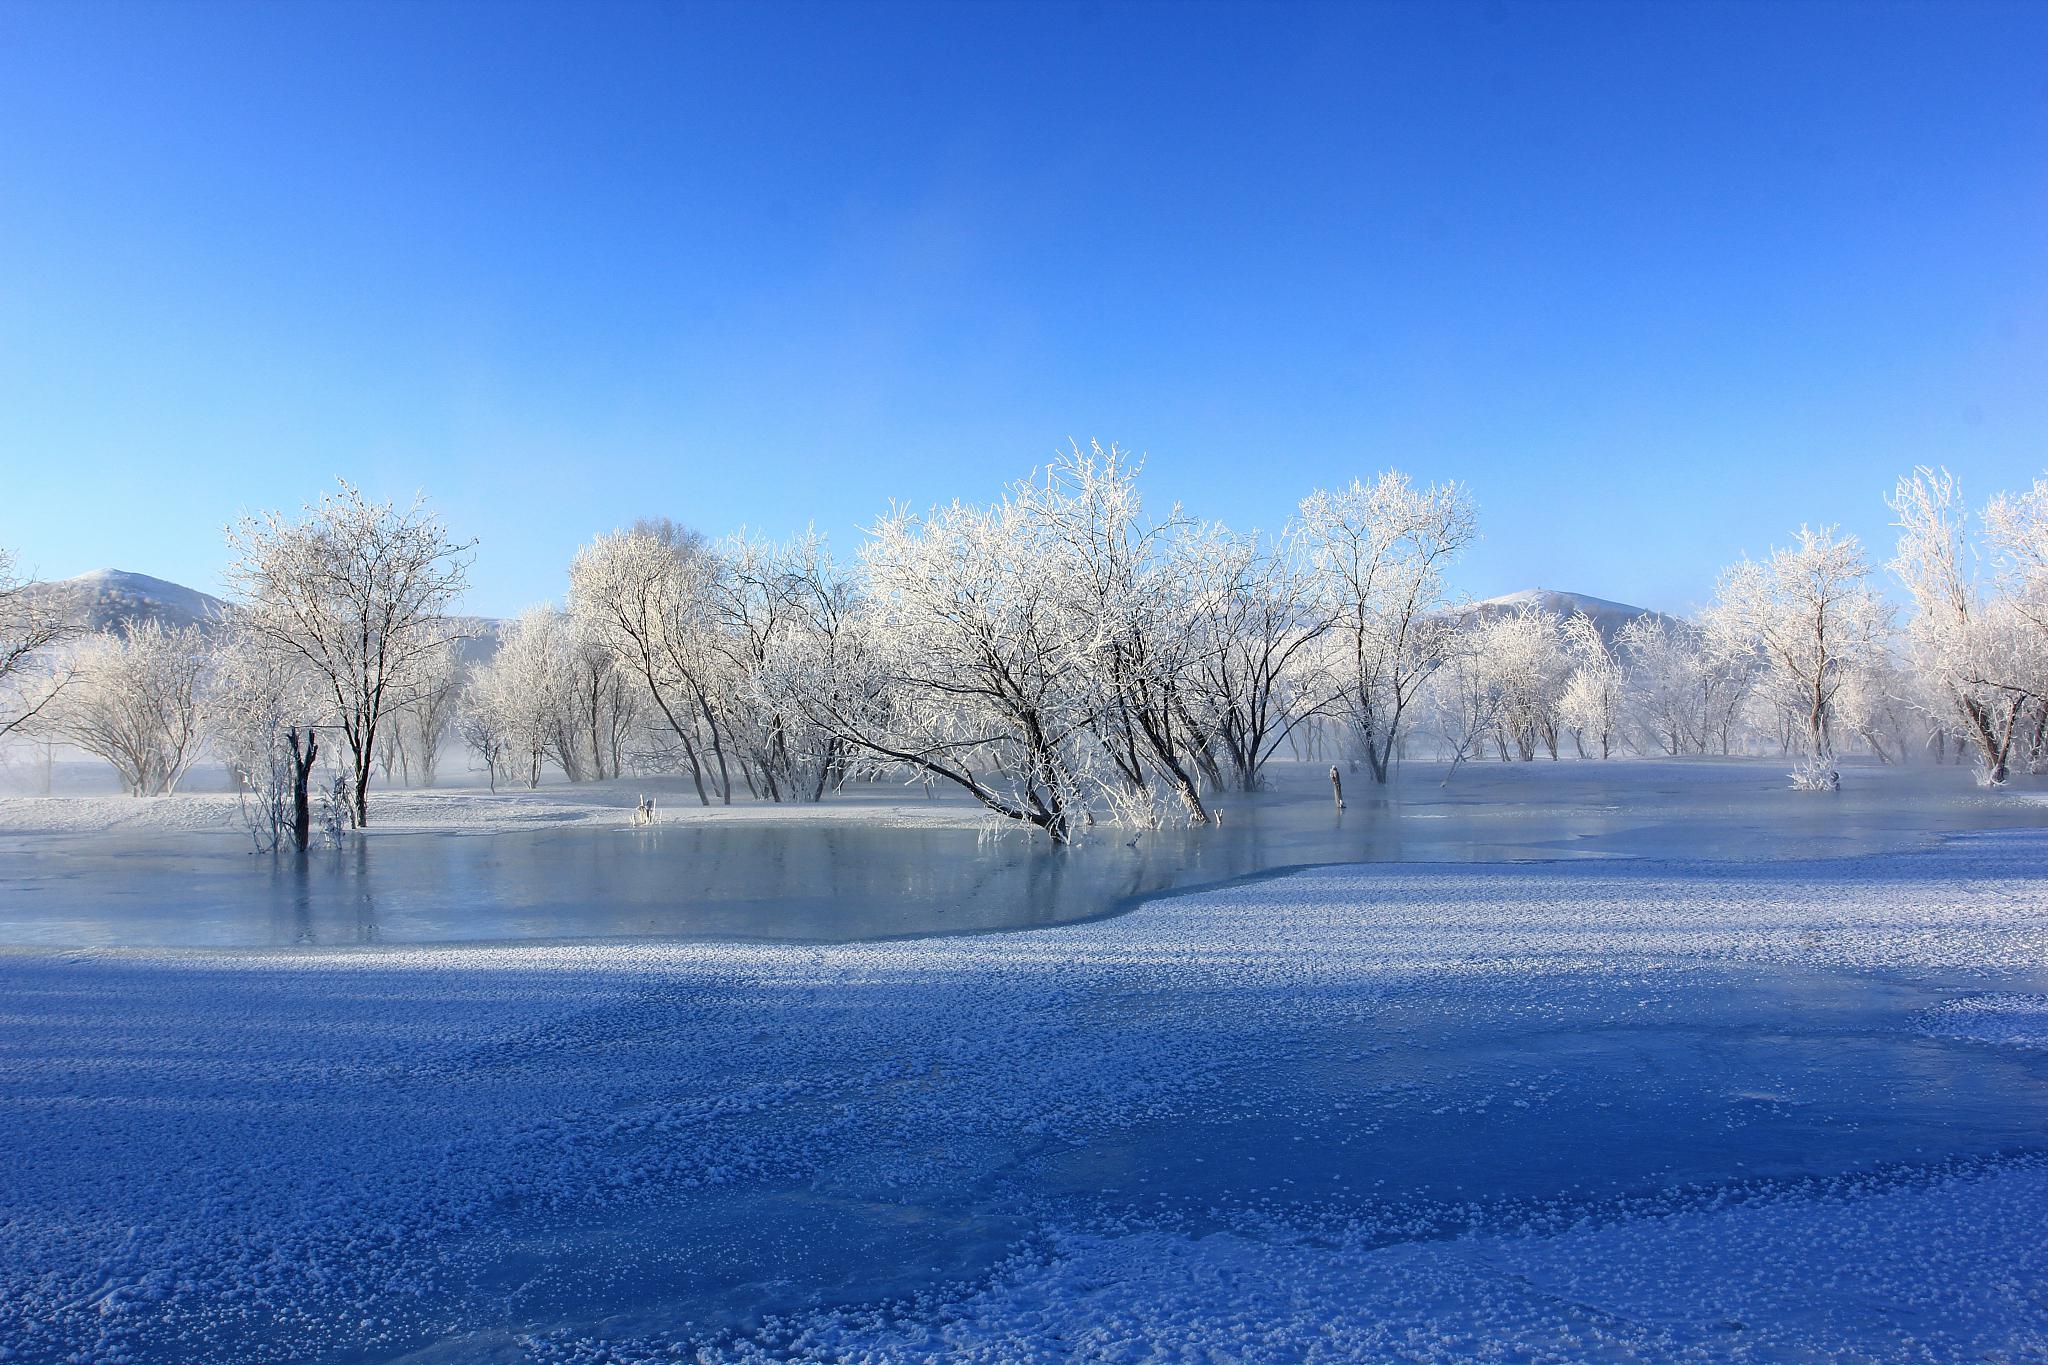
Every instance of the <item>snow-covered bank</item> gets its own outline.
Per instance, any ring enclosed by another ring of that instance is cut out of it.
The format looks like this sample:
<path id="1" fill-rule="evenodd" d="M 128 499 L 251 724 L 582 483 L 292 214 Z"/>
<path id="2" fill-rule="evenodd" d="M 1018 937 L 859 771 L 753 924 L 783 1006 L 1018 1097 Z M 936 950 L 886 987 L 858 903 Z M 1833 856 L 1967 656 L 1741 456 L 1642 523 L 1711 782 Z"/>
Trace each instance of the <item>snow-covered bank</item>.
<path id="1" fill-rule="evenodd" d="M 28 1360 L 612 1360 L 693 1358 L 997 1359 L 1714 1358 L 2027 1358 L 2048 1351 L 2048 1052 L 1935 1028 L 1948 1002 L 1996 995 L 2008 1012 L 2048 993 L 2048 837 L 1999 833 L 1915 854 L 1804 864 L 1575 864 L 1327 869 L 1162 900 L 1117 919 L 1047 932 L 833 947 L 661 944 L 284 953 L 0 952 L 0 1344 Z"/>
<path id="2" fill-rule="evenodd" d="M 0 833 L 35 835 L 89 835 L 116 832 L 241 832 L 245 827 L 239 802 L 233 794 L 206 792 L 147 798 L 107 795 L 83 796 L 40 796 L 0 795 Z"/>
<path id="3" fill-rule="evenodd" d="M 659 795 L 658 819 L 665 824 L 719 821 L 857 823 L 889 827 L 972 827 L 986 821 L 985 812 L 963 801 L 930 799 L 892 787 L 858 790 L 828 802 L 807 805 L 746 801 L 731 805 L 702 806 L 667 779 L 490 791 L 484 788 L 404 789 L 376 793 L 370 835 L 453 830 L 495 832 L 542 826 L 630 827 L 638 795 L 651 791 Z M 164 797 L 138 798 L 122 795 L 0 796 L 0 834 L 88 834 L 181 831 L 242 832 L 246 827 L 241 801 L 231 792 L 183 792 Z"/>

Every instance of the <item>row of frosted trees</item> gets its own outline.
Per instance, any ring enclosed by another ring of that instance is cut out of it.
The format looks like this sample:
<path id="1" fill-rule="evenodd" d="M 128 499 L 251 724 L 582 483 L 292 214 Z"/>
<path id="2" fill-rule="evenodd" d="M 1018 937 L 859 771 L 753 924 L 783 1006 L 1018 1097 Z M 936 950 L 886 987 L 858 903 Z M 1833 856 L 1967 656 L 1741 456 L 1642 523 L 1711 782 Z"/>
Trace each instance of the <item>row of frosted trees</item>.
<path id="1" fill-rule="evenodd" d="M 687 773 L 700 800 L 818 801 L 854 775 L 896 775 L 963 790 L 992 811 L 1066 841 L 1099 814 L 1125 823 L 1208 822 L 1216 792 L 1256 789 L 1267 764 L 1310 717 L 1343 717 L 1351 753 L 1383 781 L 1445 638 L 1443 570 L 1476 533 L 1470 501 L 1460 487 L 1416 488 L 1399 473 L 1310 497 L 1287 533 L 1273 538 L 1143 506 L 1136 463 L 1118 449 L 1076 448 L 990 504 L 892 510 L 877 523 L 850 569 L 835 565 L 815 535 L 779 546 L 743 536 L 711 544 L 668 523 L 642 524 L 588 544 L 570 566 L 567 605 L 525 613 L 472 684 L 463 733 L 532 781 L 550 759 L 572 774 L 599 734 L 615 736 L 614 761 Z"/>
<path id="2" fill-rule="evenodd" d="M 1605 633 L 1586 615 L 1531 605 L 1476 619 L 1457 635 L 1426 688 L 1435 751 L 1455 765 L 1491 754 L 1504 761 L 1575 756 L 1605 759 L 1624 752 L 1673 756 L 1771 752 L 1795 758 L 1802 783 L 1834 784 L 1833 753 L 1857 745 L 1888 762 L 1903 756 L 1913 737 L 1946 739 L 1946 730 L 1921 723 L 1902 702 L 1906 683 L 1887 651 L 1886 606 L 1874 593 L 1858 590 L 1820 633 L 1820 617 L 1781 595 L 1779 573 L 1845 546 L 1828 535 L 1804 534 L 1786 561 L 1761 567 L 1764 583 L 1747 570 L 1725 578 L 1723 596 L 1693 622 L 1646 612 Z"/>
<path id="3" fill-rule="evenodd" d="M 1338 759 L 1383 782 L 1404 752 L 1449 758 L 1772 752 L 1790 755 L 1803 785 L 1833 786 L 1837 751 L 1971 753 L 1990 782 L 2043 757 L 2048 689 L 2048 485 L 1994 499 L 1973 517 L 1945 472 L 1918 470 L 1892 492 L 1901 541 L 1891 567 L 1913 605 L 1900 624 L 1854 538 L 1802 529 L 1790 545 L 1729 569 L 1695 621 L 1646 615 L 1605 634 L 1589 618 L 1540 610 L 1472 611 L 1450 601 L 1444 573 L 1477 533 L 1472 501 L 1457 484 L 1420 488 L 1397 472 L 1310 495 L 1280 535 L 1243 532 L 1143 503 L 1137 464 L 1115 448 L 1076 448 L 991 503 L 890 510 L 845 567 L 812 535 L 781 545 L 742 535 L 714 543 L 664 520 L 601 536 L 574 557 L 565 601 L 510 621 L 483 663 L 479 624 L 454 615 L 472 552 L 426 506 L 370 503 L 345 484 L 294 516 L 255 517 L 232 528 L 234 608 L 207 636 L 155 627 L 67 642 L 11 580 L 0 582 L 0 727 L 30 726 L 108 757 L 137 793 L 164 792 L 209 748 L 242 776 L 276 839 L 305 840 L 313 763 L 325 757 L 342 776 L 333 801 L 351 822 L 368 821 L 371 777 L 431 783 L 445 736 L 456 733 L 498 779 L 537 783 L 550 765 L 576 781 L 650 770 L 686 774 L 699 800 L 818 801 L 854 777 L 890 777 L 961 789 L 992 811 L 1067 841 L 1093 820 L 1208 822 L 1219 793 L 1254 790 L 1280 752 Z"/>
<path id="4" fill-rule="evenodd" d="M 138 622 L 124 629 L 85 635 L 59 619 L 12 572 L 0 572 L 0 733 L 68 742 L 107 759 L 135 795 L 166 794 L 209 751 L 224 760 L 254 798 L 254 823 L 260 842 L 305 845 L 311 836 L 316 766 L 325 757 L 334 778 L 322 804 L 332 825 L 366 823 L 372 774 L 411 755 L 428 781 L 461 684 L 461 647 L 475 626 L 449 613 L 465 586 L 471 546 L 457 542 L 421 500 L 407 507 L 368 501 L 345 482 L 294 517 L 271 513 L 230 527 L 232 607 L 207 629 Z"/>
<path id="5" fill-rule="evenodd" d="M 992 810 L 1066 839 L 1098 813 L 1126 822 L 1208 821 L 1216 793 L 1253 790 L 1277 752 L 1337 757 L 1382 781 L 1404 751 L 1466 758 L 1776 753 L 1792 762 L 1802 786 L 1835 786 L 1837 752 L 1854 747 L 1884 759 L 1975 755 L 1988 781 L 2004 782 L 2016 758 L 2048 759 L 2048 634 L 2031 623 L 2048 620 L 2048 574 L 2029 547 L 2048 515 L 2048 494 L 1996 498 L 1972 524 L 1947 474 L 1922 469 L 1891 495 L 1902 535 L 1892 569 L 1916 604 L 1902 627 L 1855 538 L 1802 528 L 1789 545 L 1728 569 L 1694 621 L 1647 613 L 1605 632 L 1585 616 L 1539 608 L 1477 613 L 1449 602 L 1443 572 L 1477 533 L 1470 499 L 1458 485 L 1418 488 L 1398 473 L 1309 496 L 1282 535 L 1263 537 L 1143 505 L 1137 466 L 1118 450 L 1076 449 L 991 504 L 892 510 L 843 573 L 813 536 L 782 547 L 743 537 L 713 544 L 661 522 L 599 538 L 574 560 L 567 607 L 528 613 L 477 685 L 469 725 L 518 740 L 519 768 L 531 781 L 549 758 L 574 775 L 572 716 L 592 737 L 609 716 L 636 764 L 689 772 L 701 800 L 818 800 L 854 773 L 901 772 L 963 789 Z M 568 686 L 576 659 L 611 661 L 616 706 L 592 708 L 593 673 Z M 574 694 L 586 704 L 537 706 L 536 699 Z"/>
<path id="6" fill-rule="evenodd" d="M 1900 620 L 1855 538 L 1802 528 L 1791 545 L 1725 571 L 1713 601 L 1692 622 L 1646 614 L 1603 636 L 1587 618 L 1530 607 L 1477 620 L 1452 641 L 1432 674 L 1427 696 L 1438 749 L 1454 763 L 1491 752 L 1502 759 L 1557 755 L 1565 743 L 1580 755 L 1605 757 L 1622 749 L 1665 755 L 1773 752 L 1793 757 L 1801 785 L 1833 787 L 1837 751 L 1854 745 L 1889 763 L 1918 753 L 1975 764 L 1988 784 L 2004 783 L 2017 763 L 2037 772 L 2048 766 L 2048 482 L 2021 495 L 1997 495 L 1973 515 L 1948 472 L 1924 468 L 1900 480 L 1888 499 L 1900 538 L 1888 567 L 1910 604 Z"/>

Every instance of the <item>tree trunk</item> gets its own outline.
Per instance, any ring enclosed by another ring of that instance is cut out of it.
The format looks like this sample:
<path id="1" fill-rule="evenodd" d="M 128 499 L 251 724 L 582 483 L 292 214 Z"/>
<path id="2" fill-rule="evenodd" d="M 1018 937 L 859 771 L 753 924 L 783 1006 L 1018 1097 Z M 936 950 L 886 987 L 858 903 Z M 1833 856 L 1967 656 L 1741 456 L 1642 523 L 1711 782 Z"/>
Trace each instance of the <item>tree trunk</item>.
<path id="1" fill-rule="evenodd" d="M 359 764 L 354 775 L 353 803 L 356 823 L 359 828 L 367 828 L 367 790 L 372 776 L 368 764 Z"/>
<path id="2" fill-rule="evenodd" d="M 303 751 L 296 726 L 287 732 L 292 755 L 293 798 L 292 838 L 297 849 L 304 850 L 309 846 L 310 832 L 310 809 L 309 786 L 310 772 L 318 754 L 317 733 L 311 727 L 307 729 Z"/>

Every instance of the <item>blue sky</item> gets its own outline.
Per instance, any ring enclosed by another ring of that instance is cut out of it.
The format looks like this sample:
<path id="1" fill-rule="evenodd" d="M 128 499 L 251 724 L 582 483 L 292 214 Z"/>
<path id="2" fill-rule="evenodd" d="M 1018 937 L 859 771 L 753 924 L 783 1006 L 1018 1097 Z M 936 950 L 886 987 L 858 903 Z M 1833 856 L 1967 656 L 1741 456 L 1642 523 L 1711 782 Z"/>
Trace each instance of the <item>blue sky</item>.
<path id="1" fill-rule="evenodd" d="M 112 565 L 217 588 L 223 524 L 240 510 L 299 504 L 339 473 L 390 496 L 423 487 L 478 549 L 472 608 L 497 615 L 560 594 L 567 557 L 590 535 L 646 514 L 785 535 L 813 520 L 845 549 L 887 501 L 987 497 L 1073 436 L 1147 451 L 1150 495 L 1235 524 L 1277 526 L 1310 488 L 1391 466 L 1472 485 L 1487 537 L 1458 574 L 1475 596 L 1541 584 L 1678 609 L 1705 598 L 1719 566 L 1813 520 L 1888 540 L 1882 492 L 1915 462 L 1948 463 L 1978 496 L 2048 471 L 2048 5 L 1072 5 L 801 6 L 0 4 L 0 539 L 46 577 Z"/>

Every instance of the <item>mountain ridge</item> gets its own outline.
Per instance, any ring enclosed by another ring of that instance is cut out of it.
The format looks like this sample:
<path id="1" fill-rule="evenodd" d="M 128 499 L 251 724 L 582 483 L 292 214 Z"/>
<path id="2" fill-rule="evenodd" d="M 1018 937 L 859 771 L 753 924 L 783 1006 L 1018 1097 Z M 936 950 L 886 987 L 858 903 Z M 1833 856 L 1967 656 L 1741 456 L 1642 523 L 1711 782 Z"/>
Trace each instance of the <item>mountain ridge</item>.
<path id="1" fill-rule="evenodd" d="M 1611 642 L 1617 633 L 1631 621 L 1647 617 L 1663 619 L 1667 614 L 1630 604 L 1580 593 L 1538 587 L 1520 590 L 1468 603 L 1452 609 L 1450 614 L 1458 619 L 1475 623 L 1531 607 L 1567 616 L 1585 615 L 1601 635 Z"/>
<path id="2" fill-rule="evenodd" d="M 132 571 L 111 568 L 92 571 L 69 579 L 40 581 L 29 586 L 31 596 L 85 630 L 123 629 L 137 621 L 156 620 L 167 626 L 212 627 L 225 617 L 229 605 L 219 597 L 175 582 Z M 1501 594 L 1450 608 L 1452 616 L 1480 620 L 1528 607 L 1589 617 L 1602 634 L 1610 637 L 1630 620 L 1664 613 L 1618 601 L 1569 591 L 1536 587 Z M 488 634 L 494 635 L 501 622 L 478 618 Z"/>
<path id="3" fill-rule="evenodd" d="M 63 580 L 40 580 L 26 586 L 28 599 L 84 632 L 125 631 L 142 622 L 157 621 L 167 628 L 195 628 L 208 632 L 225 621 L 230 605 L 219 597 L 185 585 L 128 570 L 100 569 Z M 487 661 L 496 651 L 503 622 L 490 618 L 469 618 L 476 622 L 477 634 L 461 643 L 460 656 L 466 665 Z"/>
<path id="4" fill-rule="evenodd" d="M 25 589 L 30 600 L 82 629 L 93 631 L 127 628 L 143 621 L 156 621 L 168 628 L 189 627 L 208 628 L 224 617 L 228 606 L 223 600 L 205 592 L 145 574 L 111 568 L 92 571 L 69 579 L 37 581 Z"/>

